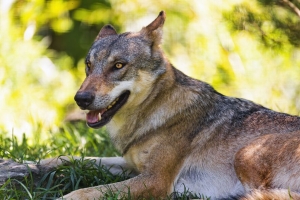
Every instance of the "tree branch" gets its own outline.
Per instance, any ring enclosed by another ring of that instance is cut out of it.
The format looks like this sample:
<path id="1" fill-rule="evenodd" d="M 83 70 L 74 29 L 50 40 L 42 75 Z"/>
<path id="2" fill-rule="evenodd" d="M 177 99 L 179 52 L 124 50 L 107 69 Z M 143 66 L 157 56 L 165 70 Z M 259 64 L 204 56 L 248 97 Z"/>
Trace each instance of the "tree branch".
<path id="1" fill-rule="evenodd" d="M 300 9 L 294 4 L 290 1 L 288 0 L 281 0 L 282 2 L 288 6 L 300 17 Z"/>

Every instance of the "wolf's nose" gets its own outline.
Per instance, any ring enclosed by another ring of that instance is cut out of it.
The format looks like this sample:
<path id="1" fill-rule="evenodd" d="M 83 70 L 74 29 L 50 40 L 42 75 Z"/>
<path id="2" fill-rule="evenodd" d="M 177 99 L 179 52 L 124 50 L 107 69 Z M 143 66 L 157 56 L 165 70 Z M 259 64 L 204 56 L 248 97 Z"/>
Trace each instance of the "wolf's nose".
<path id="1" fill-rule="evenodd" d="M 93 93 L 89 92 L 77 92 L 74 98 L 78 106 L 82 108 L 83 109 L 87 108 L 93 101 L 95 99 L 95 95 Z"/>

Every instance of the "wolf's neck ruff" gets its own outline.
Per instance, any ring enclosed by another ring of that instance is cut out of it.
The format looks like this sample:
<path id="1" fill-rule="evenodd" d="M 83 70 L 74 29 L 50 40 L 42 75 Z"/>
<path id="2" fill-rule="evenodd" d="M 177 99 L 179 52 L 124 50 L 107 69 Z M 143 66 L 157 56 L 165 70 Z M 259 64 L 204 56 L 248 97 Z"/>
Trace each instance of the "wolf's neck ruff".
<path id="1" fill-rule="evenodd" d="M 166 72 L 159 78 L 148 84 L 150 85 L 146 89 L 144 94 L 139 96 L 139 98 L 144 100 L 138 103 L 139 106 L 133 106 L 133 108 L 129 109 L 133 104 L 132 102 L 128 102 L 129 105 L 124 105 L 125 109 L 120 110 L 111 121 L 111 122 L 107 124 L 107 129 L 116 148 L 124 155 L 130 147 L 138 141 L 147 138 L 147 135 L 152 135 L 155 133 L 166 131 L 165 126 L 172 126 L 183 123 L 187 126 L 190 126 L 189 121 L 197 120 L 200 125 L 202 123 L 201 119 L 208 115 L 207 110 L 209 110 L 218 99 L 218 94 L 214 93 L 213 88 L 203 82 L 192 79 L 182 73 L 172 66 L 170 63 L 166 62 Z M 146 77 L 152 74 L 142 73 L 143 78 L 141 82 L 137 82 L 138 85 L 143 85 L 142 81 L 148 78 Z M 191 131 L 191 139 L 196 134 L 195 131 Z M 206 97 L 207 93 L 211 93 L 209 97 Z M 203 98 L 209 99 L 206 101 L 202 101 Z M 177 115 L 182 112 L 186 115 Z"/>

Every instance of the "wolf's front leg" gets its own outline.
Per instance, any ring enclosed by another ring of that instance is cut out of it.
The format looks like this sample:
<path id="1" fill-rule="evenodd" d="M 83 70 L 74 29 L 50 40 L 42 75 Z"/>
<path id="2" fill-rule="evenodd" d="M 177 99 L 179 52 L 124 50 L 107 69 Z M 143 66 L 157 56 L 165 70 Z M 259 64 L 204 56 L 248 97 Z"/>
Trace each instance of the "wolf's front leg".
<path id="1" fill-rule="evenodd" d="M 84 159 L 87 160 L 95 160 L 95 164 L 98 165 L 102 165 L 106 167 L 113 175 L 121 174 L 122 173 L 126 173 L 127 176 L 132 177 L 136 176 L 137 174 L 132 167 L 128 165 L 123 157 L 85 157 Z M 45 159 L 40 161 L 40 165 L 42 166 L 46 166 L 48 168 L 57 168 L 58 166 L 66 164 L 68 162 L 73 159 L 74 160 L 81 160 L 82 158 L 81 157 L 69 156 L 59 156 L 61 157 Z"/>
<path id="2" fill-rule="evenodd" d="M 171 185 L 167 183 L 165 177 L 161 176 L 147 174 L 141 174 L 135 177 L 121 182 L 93 187 L 81 189 L 72 192 L 59 199 L 62 200 L 96 200 L 111 196 L 113 194 L 117 195 L 117 199 L 134 199 L 143 198 L 141 199 L 156 198 L 166 196 L 170 193 Z"/>

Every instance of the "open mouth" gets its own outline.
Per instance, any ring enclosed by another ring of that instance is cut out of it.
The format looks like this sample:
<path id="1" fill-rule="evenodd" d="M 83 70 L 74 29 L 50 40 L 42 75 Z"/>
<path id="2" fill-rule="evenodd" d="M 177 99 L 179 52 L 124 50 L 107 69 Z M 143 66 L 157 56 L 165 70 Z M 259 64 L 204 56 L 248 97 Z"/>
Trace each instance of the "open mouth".
<path id="1" fill-rule="evenodd" d="M 127 101 L 130 94 L 130 91 L 126 91 L 111 103 L 107 108 L 99 110 L 92 110 L 88 112 L 86 116 L 87 124 L 89 127 L 94 128 L 99 128 L 107 124 L 112 118 L 115 114 Z"/>

